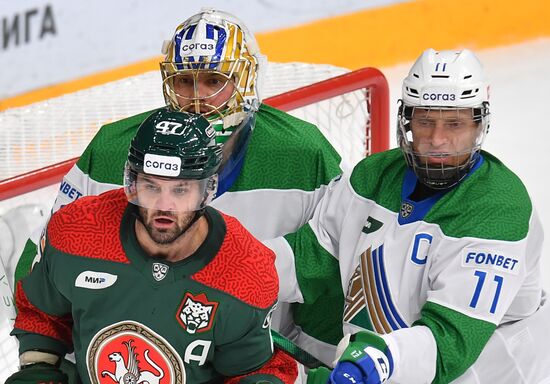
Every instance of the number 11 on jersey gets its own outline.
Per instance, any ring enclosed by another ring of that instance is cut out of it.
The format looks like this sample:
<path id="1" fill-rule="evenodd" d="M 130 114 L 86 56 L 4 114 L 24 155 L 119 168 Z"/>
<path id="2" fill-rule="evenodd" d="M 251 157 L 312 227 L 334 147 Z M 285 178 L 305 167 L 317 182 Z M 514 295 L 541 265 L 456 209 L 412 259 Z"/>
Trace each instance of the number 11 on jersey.
<path id="1" fill-rule="evenodd" d="M 469 305 L 472 308 L 476 308 L 478 301 L 480 295 L 486 280 L 487 272 L 478 270 L 473 273 L 478 279 L 475 290 L 473 296 Z M 503 277 L 499 275 L 495 275 L 493 280 L 496 284 L 496 287 L 490 311 L 491 315 L 495 313 L 499 298 L 503 282 Z"/>

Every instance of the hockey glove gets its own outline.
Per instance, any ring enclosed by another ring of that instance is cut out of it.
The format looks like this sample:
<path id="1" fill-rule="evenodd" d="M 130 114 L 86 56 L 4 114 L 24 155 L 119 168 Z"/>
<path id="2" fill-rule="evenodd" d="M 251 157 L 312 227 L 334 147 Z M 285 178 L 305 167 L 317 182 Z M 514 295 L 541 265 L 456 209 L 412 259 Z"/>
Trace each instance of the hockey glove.
<path id="1" fill-rule="evenodd" d="M 332 373 L 331 372 L 329 383 L 334 384 L 378 384 L 385 383 L 389 378 L 393 372 L 393 360 L 389 348 L 383 338 L 373 332 L 367 331 L 363 331 L 351 336 L 349 342 Z"/>
<path id="2" fill-rule="evenodd" d="M 54 365 L 40 362 L 42 363 L 36 363 L 25 366 L 19 371 L 13 374 L 6 380 L 5 384 L 41 384 L 45 383 L 60 384 L 68 384 L 68 377 L 58 368 Z"/>

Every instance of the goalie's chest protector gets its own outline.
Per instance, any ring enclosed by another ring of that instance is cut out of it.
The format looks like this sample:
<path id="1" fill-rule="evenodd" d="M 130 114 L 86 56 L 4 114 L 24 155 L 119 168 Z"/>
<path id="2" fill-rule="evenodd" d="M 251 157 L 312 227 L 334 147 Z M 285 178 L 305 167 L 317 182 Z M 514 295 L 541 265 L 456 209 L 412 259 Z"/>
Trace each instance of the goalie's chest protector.
<path id="1" fill-rule="evenodd" d="M 90 383 L 104 383 L 108 375 L 115 382 L 126 382 L 125 375 L 142 381 L 174 383 L 209 382 L 220 378 L 214 367 L 220 370 L 229 366 L 237 372 L 248 368 L 238 353 L 238 341 L 242 338 L 244 324 L 258 323 L 258 343 L 249 346 L 245 354 L 257 356 L 259 366 L 272 355 L 269 340 L 269 312 L 276 299 L 278 283 L 271 260 L 256 260 L 269 267 L 257 271 L 257 277 L 265 289 L 260 290 L 249 284 L 234 265 L 243 254 L 233 254 L 231 249 L 236 247 L 224 241 L 227 232 L 236 227 L 225 223 L 233 218 L 223 217 L 215 210 L 208 208 L 206 213 L 210 229 L 207 239 L 192 257 L 172 264 L 146 255 L 138 245 L 133 228 L 135 218 L 126 210 L 112 239 L 103 238 L 101 245 L 84 255 L 73 245 L 68 253 L 59 239 L 50 239 L 49 252 L 54 252 L 51 269 L 53 282 L 61 293 L 71 302 L 74 322 L 73 337 L 77 362 L 80 372 L 89 372 Z M 248 251 L 261 259 L 266 252 L 255 250 L 256 244 L 252 242 Z M 234 343 L 233 354 L 224 354 L 221 346 Z M 219 279 L 222 271 L 228 272 L 227 284 Z M 84 239 L 81 249 L 89 249 L 86 243 Z M 244 244 L 249 241 L 245 235 L 241 239 Z M 115 195 L 120 191 L 112 191 L 105 194 Z M 80 237 L 75 232 L 73 241 Z"/>

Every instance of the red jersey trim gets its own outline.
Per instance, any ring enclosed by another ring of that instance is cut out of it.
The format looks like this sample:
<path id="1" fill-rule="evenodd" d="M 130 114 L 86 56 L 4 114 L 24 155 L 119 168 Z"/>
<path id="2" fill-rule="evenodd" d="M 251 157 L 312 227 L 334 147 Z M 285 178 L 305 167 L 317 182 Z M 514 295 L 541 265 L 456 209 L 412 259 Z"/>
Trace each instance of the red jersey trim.
<path id="1" fill-rule="evenodd" d="M 106 192 L 98 196 L 91 196 L 83 197 L 57 211 L 51 218 L 47 228 L 47 237 L 50 244 L 62 252 L 74 255 L 124 263 L 129 263 L 120 240 L 120 229 L 122 217 L 128 203 L 123 188 Z"/>
<path id="2" fill-rule="evenodd" d="M 259 369 L 248 374 L 224 380 L 224 384 L 238 384 L 243 378 L 256 375 L 270 375 L 276 377 L 284 383 L 295 383 L 298 376 L 298 368 L 296 360 L 281 350 L 276 349 L 271 359 L 263 366 Z"/>
<path id="3" fill-rule="evenodd" d="M 225 292 L 252 306 L 264 309 L 272 305 L 277 300 L 279 284 L 274 262 L 275 256 L 273 252 L 250 234 L 235 218 L 222 214 L 226 225 L 226 233 L 218 254 L 203 269 L 192 276 L 195 281 Z"/>
<path id="4" fill-rule="evenodd" d="M 73 322 L 70 314 L 61 317 L 47 314 L 36 307 L 29 301 L 22 286 L 22 281 L 19 281 L 16 289 L 16 304 L 18 311 L 14 326 L 16 328 L 27 332 L 39 334 L 45 336 L 50 337 L 63 343 L 72 349 L 72 330 Z"/>

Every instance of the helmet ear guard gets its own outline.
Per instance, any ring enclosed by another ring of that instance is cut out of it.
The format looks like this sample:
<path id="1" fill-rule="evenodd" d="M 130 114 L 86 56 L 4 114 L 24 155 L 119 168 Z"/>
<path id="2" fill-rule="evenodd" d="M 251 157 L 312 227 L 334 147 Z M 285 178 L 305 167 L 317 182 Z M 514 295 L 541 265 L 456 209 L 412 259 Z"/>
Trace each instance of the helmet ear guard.
<path id="1" fill-rule="evenodd" d="M 475 55 L 469 50 L 455 51 L 436 51 L 428 48 L 417 60 L 402 84 L 402 98 L 398 109 L 397 130 L 398 143 L 409 166 L 415 173 L 419 181 L 433 189 L 446 189 L 455 185 L 465 178 L 479 158 L 482 143 L 489 127 L 489 87 L 481 64 Z M 471 111 L 471 118 L 479 128 L 469 148 L 455 152 L 448 148 L 446 153 L 441 150 L 428 156 L 432 158 L 463 158 L 468 154 L 467 159 L 458 165 L 451 162 L 428 163 L 427 155 L 420 152 L 414 142 L 411 122 L 415 113 L 420 110 L 427 115 L 439 111 L 440 115 L 450 116 L 449 111 L 456 111 L 458 117 L 465 110 Z"/>

